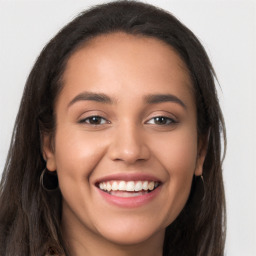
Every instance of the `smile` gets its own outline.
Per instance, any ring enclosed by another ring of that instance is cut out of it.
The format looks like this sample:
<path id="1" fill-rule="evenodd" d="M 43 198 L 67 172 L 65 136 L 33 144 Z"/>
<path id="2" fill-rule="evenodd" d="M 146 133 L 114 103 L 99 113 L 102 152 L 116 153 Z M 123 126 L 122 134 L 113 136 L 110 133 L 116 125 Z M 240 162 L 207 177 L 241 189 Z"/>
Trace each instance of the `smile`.
<path id="1" fill-rule="evenodd" d="M 154 200 L 160 192 L 162 186 L 162 182 L 158 180 L 154 177 L 151 177 L 147 175 L 143 175 L 137 174 L 139 175 L 113 175 L 103 178 L 95 183 L 95 185 L 98 189 L 98 191 L 102 198 L 107 202 L 111 204 L 119 207 L 130 208 L 134 208 L 140 207 L 149 203 Z"/>
<path id="2" fill-rule="evenodd" d="M 112 195 L 122 197 L 134 197 L 143 195 L 147 193 L 149 193 L 155 189 L 160 185 L 159 182 L 153 181 L 135 181 L 111 180 L 113 181 L 101 182 L 97 185 L 99 189 Z"/>

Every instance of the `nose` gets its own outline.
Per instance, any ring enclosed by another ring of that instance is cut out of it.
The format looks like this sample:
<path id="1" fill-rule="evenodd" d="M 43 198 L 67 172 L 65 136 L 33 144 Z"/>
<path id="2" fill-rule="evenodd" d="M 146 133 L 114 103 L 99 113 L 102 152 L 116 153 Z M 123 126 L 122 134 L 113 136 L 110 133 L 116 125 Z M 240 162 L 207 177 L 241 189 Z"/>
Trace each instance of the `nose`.
<path id="1" fill-rule="evenodd" d="M 130 125 L 126 124 L 126 125 L 121 126 L 115 130 L 114 134 L 111 140 L 111 144 L 109 148 L 109 155 L 112 161 L 122 161 L 127 164 L 132 164 L 143 161 L 148 160 L 150 156 L 150 151 L 145 139 L 142 129 L 134 125 Z"/>

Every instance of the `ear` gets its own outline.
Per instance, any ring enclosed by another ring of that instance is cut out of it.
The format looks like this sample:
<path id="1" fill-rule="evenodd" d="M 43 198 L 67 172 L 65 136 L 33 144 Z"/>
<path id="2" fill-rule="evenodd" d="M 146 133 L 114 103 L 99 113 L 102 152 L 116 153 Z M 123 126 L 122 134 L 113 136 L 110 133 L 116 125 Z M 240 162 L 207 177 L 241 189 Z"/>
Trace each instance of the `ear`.
<path id="1" fill-rule="evenodd" d="M 195 176 L 199 176 L 203 175 L 203 166 L 207 152 L 209 139 L 210 135 L 210 129 L 207 134 L 205 136 L 201 136 L 198 141 L 198 152 L 196 166 L 195 172 Z"/>
<path id="2" fill-rule="evenodd" d="M 52 136 L 51 136 L 48 134 L 42 134 L 42 149 L 43 157 L 46 162 L 46 166 L 49 171 L 56 171 L 57 167 L 56 166 L 56 161 L 55 156 L 54 149 L 52 141 Z"/>

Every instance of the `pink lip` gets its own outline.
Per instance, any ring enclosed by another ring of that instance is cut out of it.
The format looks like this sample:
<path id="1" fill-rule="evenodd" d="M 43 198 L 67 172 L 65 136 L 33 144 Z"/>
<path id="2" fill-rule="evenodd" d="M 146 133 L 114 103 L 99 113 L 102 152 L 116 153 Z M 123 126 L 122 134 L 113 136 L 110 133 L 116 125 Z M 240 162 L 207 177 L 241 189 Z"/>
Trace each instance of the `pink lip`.
<path id="1" fill-rule="evenodd" d="M 153 200 L 159 193 L 161 189 L 162 186 L 161 185 L 152 191 L 146 194 L 134 197 L 121 197 L 115 196 L 103 191 L 98 188 L 97 189 L 102 197 L 107 201 L 107 202 L 120 207 L 129 208 L 133 208 L 145 205 L 146 204 Z"/>
<path id="2" fill-rule="evenodd" d="M 150 181 L 155 181 L 160 183 L 161 184 L 162 183 L 159 179 L 154 176 L 149 174 L 139 173 L 116 173 L 118 174 L 113 174 L 102 177 L 96 180 L 94 183 L 97 189 L 97 190 L 100 194 L 107 202 L 120 207 L 129 208 L 133 208 L 141 206 L 146 204 L 153 200 L 159 193 L 161 189 L 161 185 L 152 191 L 143 195 L 132 197 L 120 197 L 113 195 L 110 194 L 99 189 L 98 186 L 99 183 L 114 180 L 132 181 L 136 181 L 140 180 L 141 181 L 145 180 Z"/>

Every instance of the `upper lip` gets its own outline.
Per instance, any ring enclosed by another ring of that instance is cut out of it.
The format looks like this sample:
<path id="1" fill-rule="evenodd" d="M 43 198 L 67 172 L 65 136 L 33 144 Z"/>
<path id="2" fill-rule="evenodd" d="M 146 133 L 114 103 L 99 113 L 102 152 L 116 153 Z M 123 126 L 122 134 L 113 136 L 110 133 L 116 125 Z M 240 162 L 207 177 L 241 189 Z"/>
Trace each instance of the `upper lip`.
<path id="1" fill-rule="evenodd" d="M 141 173 L 119 173 L 115 174 L 107 175 L 106 176 L 99 178 L 93 183 L 98 184 L 102 182 L 105 182 L 113 180 L 131 181 L 153 181 L 161 183 L 161 181 L 156 177 L 154 175 Z"/>

